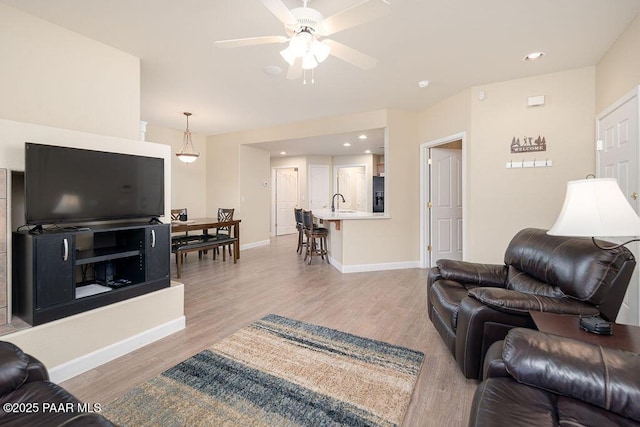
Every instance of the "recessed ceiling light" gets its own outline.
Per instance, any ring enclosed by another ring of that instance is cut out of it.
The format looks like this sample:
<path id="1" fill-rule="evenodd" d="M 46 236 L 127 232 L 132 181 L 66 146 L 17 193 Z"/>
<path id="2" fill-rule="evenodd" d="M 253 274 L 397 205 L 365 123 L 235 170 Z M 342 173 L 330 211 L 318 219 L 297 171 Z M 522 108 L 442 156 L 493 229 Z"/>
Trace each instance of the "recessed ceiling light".
<path id="1" fill-rule="evenodd" d="M 281 155 L 285 155 L 288 154 L 284 151 L 281 151 L 280 153 Z"/>
<path id="2" fill-rule="evenodd" d="M 357 138 L 361 140 L 365 140 L 367 139 L 367 135 L 363 134 L 362 134 Z"/>
<path id="3" fill-rule="evenodd" d="M 544 55 L 544 52 L 532 52 L 524 57 L 523 60 L 527 61 L 531 61 L 536 60 L 540 58 Z"/>
<path id="4" fill-rule="evenodd" d="M 262 69 L 265 74 L 275 76 L 280 74 L 284 71 L 283 70 L 281 67 L 277 66 L 266 66 Z"/>
<path id="5" fill-rule="evenodd" d="M 345 147 L 349 147 L 352 145 L 348 142 L 347 142 L 342 145 Z"/>
<path id="6" fill-rule="evenodd" d="M 418 86 L 421 88 L 425 88 L 428 87 L 430 82 L 427 80 L 422 80 L 418 82 Z"/>
<path id="7" fill-rule="evenodd" d="M 370 154 L 371 152 L 371 150 L 366 150 L 365 152 L 366 154 Z"/>

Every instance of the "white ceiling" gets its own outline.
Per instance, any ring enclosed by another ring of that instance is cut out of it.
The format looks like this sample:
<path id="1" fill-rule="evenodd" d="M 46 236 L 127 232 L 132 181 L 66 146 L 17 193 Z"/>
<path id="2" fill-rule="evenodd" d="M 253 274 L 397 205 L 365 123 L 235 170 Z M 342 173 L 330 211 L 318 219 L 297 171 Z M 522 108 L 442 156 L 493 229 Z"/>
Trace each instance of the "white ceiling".
<path id="1" fill-rule="evenodd" d="M 270 152 L 270 157 L 279 157 L 284 156 L 289 157 L 305 155 L 335 156 L 358 155 L 366 154 L 367 149 L 371 154 L 381 155 L 385 155 L 385 129 L 369 129 L 358 132 L 324 135 L 312 137 L 286 140 L 273 141 L 251 144 L 252 147 L 256 147 Z M 360 135 L 366 135 L 366 139 L 359 139 Z M 351 144 L 345 147 L 345 143 Z"/>
<path id="2" fill-rule="evenodd" d="M 0 0 L 5 3 L 141 58 L 141 119 L 155 125 L 181 130 L 185 126 L 183 111 L 193 112 L 190 124 L 192 132 L 208 135 L 253 129 L 329 116 L 388 108 L 418 111 L 471 86 L 591 65 L 597 62 L 640 10 L 640 0 L 391 0 L 386 17 L 331 35 L 332 39 L 350 46 L 378 59 L 378 64 L 372 70 L 364 71 L 331 56 L 315 70 L 315 84 L 302 85 L 302 80 L 287 80 L 285 63 L 278 53 L 284 46 L 277 44 L 221 50 L 212 44 L 217 40 L 269 35 L 284 35 L 283 25 L 257 0 Z M 310 6 L 329 16 L 363 0 L 311 0 Z M 544 59 L 534 62 L 522 61 L 524 54 L 539 50 L 546 52 Z M 266 74 L 262 68 L 271 65 L 282 67 L 285 72 L 276 76 Z M 290 8 L 302 6 L 301 0 L 282 0 Z M 418 89 L 417 82 L 424 79 L 431 81 L 427 89 Z"/>

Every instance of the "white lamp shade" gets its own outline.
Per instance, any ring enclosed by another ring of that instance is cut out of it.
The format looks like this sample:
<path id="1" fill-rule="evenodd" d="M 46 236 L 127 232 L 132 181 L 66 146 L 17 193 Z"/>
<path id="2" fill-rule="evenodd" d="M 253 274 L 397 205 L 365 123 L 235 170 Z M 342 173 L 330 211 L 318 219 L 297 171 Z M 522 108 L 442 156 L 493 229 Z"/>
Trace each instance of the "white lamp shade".
<path id="1" fill-rule="evenodd" d="M 293 65 L 297 57 L 296 53 L 293 51 L 295 50 L 290 47 L 292 46 L 288 46 L 288 47 L 281 51 L 280 50 L 280 54 L 287 63 L 291 66 Z"/>
<path id="2" fill-rule="evenodd" d="M 597 179 L 587 179 L 568 182 L 566 195 L 562 209 L 554 225 L 547 233 L 551 235 L 597 237 L 621 237 L 640 236 L 640 218 L 629 203 L 614 178 L 601 178 Z"/>
<path id="3" fill-rule="evenodd" d="M 198 158 L 199 154 L 192 154 L 178 153 L 175 155 L 179 158 L 178 159 L 185 163 L 193 163 Z"/>
<path id="4" fill-rule="evenodd" d="M 318 63 L 322 63 L 325 59 L 326 60 L 330 53 L 330 46 L 327 45 L 322 43 L 317 40 L 314 40 L 312 47 L 313 52 L 318 62 Z"/>
<path id="5" fill-rule="evenodd" d="M 310 51 L 303 56 L 302 65 L 303 70 L 307 70 L 315 68 L 318 66 L 318 62 L 316 60 L 314 56 Z"/>
<path id="6" fill-rule="evenodd" d="M 179 160 L 186 163 L 191 163 L 195 161 L 199 157 L 199 153 L 194 149 L 192 141 L 190 132 L 187 124 L 187 129 L 184 133 L 183 140 L 183 144 L 179 151 L 176 154 Z"/>

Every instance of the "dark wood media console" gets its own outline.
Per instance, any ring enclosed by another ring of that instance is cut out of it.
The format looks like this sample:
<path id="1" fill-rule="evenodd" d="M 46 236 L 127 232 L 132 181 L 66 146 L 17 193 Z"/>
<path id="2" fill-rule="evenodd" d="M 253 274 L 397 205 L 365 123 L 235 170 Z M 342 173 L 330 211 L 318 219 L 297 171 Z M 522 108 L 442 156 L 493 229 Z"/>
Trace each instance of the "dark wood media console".
<path id="1" fill-rule="evenodd" d="M 13 314 L 34 326 L 148 293 L 170 286 L 170 224 L 125 223 L 123 224 L 93 225 L 88 229 L 74 230 L 63 229 L 35 234 L 13 232 Z"/>

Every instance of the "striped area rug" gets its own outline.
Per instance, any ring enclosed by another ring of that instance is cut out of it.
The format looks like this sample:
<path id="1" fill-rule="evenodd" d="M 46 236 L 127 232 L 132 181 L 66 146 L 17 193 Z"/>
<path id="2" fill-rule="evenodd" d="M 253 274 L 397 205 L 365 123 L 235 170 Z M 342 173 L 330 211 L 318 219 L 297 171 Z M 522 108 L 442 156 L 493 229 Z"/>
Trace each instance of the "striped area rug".
<path id="1" fill-rule="evenodd" d="M 184 361 L 129 392 L 105 408 L 102 414 L 119 425 L 128 426 L 389 426 L 401 424 L 424 358 L 420 352 L 271 314 L 224 339 L 212 347 Z"/>

